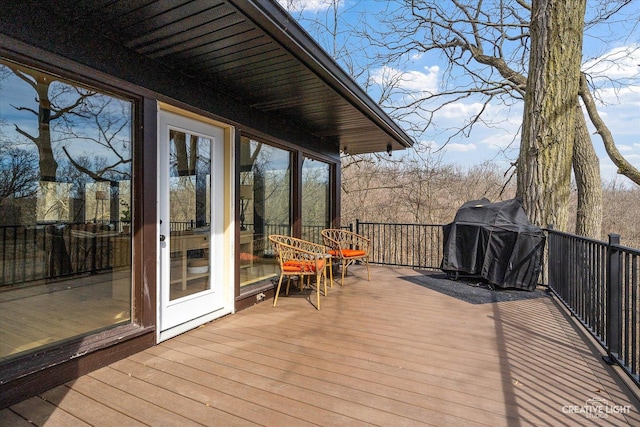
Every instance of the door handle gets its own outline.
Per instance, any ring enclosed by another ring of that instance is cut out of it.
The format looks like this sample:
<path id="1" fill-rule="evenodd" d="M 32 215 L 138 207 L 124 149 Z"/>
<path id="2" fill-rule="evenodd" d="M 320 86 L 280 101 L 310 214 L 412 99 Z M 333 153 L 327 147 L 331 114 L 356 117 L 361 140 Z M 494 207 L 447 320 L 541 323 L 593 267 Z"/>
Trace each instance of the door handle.
<path id="1" fill-rule="evenodd" d="M 164 242 L 166 238 L 165 235 L 160 235 L 160 241 L 163 242 Z"/>

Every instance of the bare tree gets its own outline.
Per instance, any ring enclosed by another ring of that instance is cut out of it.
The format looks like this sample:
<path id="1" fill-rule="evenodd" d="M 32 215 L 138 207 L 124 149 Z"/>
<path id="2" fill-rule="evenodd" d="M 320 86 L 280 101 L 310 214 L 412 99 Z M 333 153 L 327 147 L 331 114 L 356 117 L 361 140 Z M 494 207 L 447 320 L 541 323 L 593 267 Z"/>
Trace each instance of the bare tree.
<path id="1" fill-rule="evenodd" d="M 530 5 L 523 1 L 512 2 L 496 1 L 464 1 L 436 2 L 424 0 L 399 0 L 386 3 L 386 8 L 375 21 L 364 16 L 353 28 L 358 28 L 360 39 L 368 41 L 371 47 L 368 68 L 381 70 L 374 80 L 362 82 L 364 86 L 378 85 L 379 101 L 399 121 L 419 138 L 428 129 L 447 141 L 470 136 L 477 124 L 498 127 L 502 125 L 492 116 L 493 106 L 498 104 L 508 108 L 521 105 L 526 94 L 530 40 Z M 587 120 L 577 120 L 576 139 L 572 145 L 576 151 L 572 156 L 574 172 L 579 190 L 580 207 L 576 224 L 576 232 L 593 237 L 601 237 L 602 199 L 598 161 L 586 126 Z M 447 58 L 447 69 L 437 70 L 442 79 L 441 86 L 419 91 L 407 84 L 413 75 L 405 70 L 413 55 L 438 55 Z M 615 20 L 630 4 L 629 0 L 605 1 L 590 1 L 590 19 L 584 24 L 587 29 Z M 461 101 L 473 101 L 481 105 L 466 121 L 453 128 L 442 128 L 438 119 L 440 113 Z M 334 28 L 337 16 L 327 12 L 322 21 L 335 20 L 324 28 Z M 633 180 L 632 168 L 627 162 L 619 170 Z M 333 37 L 347 40 L 340 31 L 332 31 Z M 600 135 L 607 135 L 606 127 L 598 128 Z M 368 74 L 353 73 L 361 79 Z M 512 142 L 518 142 L 515 134 Z M 349 40 L 355 39 L 352 32 Z"/>
<path id="2" fill-rule="evenodd" d="M 533 224 L 544 226 L 552 223 L 562 230 L 567 229 L 573 148 L 576 133 L 575 120 L 580 78 L 580 67 L 583 27 L 586 0 L 534 0 L 531 14 L 530 33 L 531 42 L 529 68 L 525 98 L 522 138 L 518 163 L 518 194 L 523 200 L 523 206 Z"/>
<path id="3" fill-rule="evenodd" d="M 487 114 L 490 104 L 496 102 L 511 106 L 524 100 L 527 88 L 527 70 L 529 50 L 529 6 L 522 1 L 515 4 L 500 2 L 464 2 L 438 3 L 414 1 L 409 5 L 401 1 L 399 10 L 410 7 L 413 25 L 399 36 L 386 59 L 398 60 L 412 52 L 432 53 L 437 52 L 444 54 L 450 66 L 443 72 L 445 89 L 437 92 L 425 94 L 412 102 L 412 108 L 417 108 L 424 114 L 425 124 L 437 127 L 434 117 L 447 106 L 465 99 L 482 99 L 482 108 L 459 127 L 449 132 L 449 139 L 470 135 L 477 123 L 487 124 L 493 119 Z M 581 210 L 580 230 L 591 236 L 600 236 L 601 203 L 591 203 Z M 597 175 L 576 175 L 578 179 L 593 178 L 589 184 L 580 183 L 581 195 L 589 198 L 591 202 L 600 200 L 599 170 L 595 169 Z M 401 29 L 402 24 L 395 20 L 386 36 Z M 594 157 L 581 157 L 580 160 L 594 160 Z M 577 134 L 588 137 L 588 131 Z M 422 40 L 416 34 L 423 36 Z"/>
<path id="4" fill-rule="evenodd" d="M 443 224 L 452 221 L 457 208 L 467 201 L 484 197 L 494 201 L 515 197 L 515 188 L 510 183 L 506 189 L 503 184 L 504 178 L 495 164 L 484 163 L 468 169 L 442 163 L 437 156 L 407 156 L 400 162 L 380 162 L 372 159 L 353 161 L 343 171 L 343 182 L 342 217 L 344 224 L 360 219 L 367 221 L 433 224 Z"/>

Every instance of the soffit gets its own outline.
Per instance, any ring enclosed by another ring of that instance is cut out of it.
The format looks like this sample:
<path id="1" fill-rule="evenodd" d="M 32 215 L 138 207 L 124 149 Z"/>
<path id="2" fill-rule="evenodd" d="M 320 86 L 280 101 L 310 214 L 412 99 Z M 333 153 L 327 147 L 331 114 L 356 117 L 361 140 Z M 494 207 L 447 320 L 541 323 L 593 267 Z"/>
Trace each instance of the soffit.
<path id="1" fill-rule="evenodd" d="M 337 144 L 351 154 L 385 151 L 389 143 L 394 151 L 410 146 L 414 143 L 383 111 L 308 35 L 278 4 L 269 1 L 209 0 L 60 0 L 46 4 L 60 19 L 97 29 L 105 36 L 134 51 L 178 72 L 188 75 L 254 109 L 298 123 L 307 132 Z"/>

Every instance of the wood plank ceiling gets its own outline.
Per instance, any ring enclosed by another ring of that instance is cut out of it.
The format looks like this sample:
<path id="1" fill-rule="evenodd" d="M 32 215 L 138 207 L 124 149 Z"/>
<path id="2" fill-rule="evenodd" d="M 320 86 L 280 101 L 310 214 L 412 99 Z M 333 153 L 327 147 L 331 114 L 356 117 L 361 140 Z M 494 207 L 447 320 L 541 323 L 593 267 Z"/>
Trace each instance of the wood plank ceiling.
<path id="1" fill-rule="evenodd" d="M 214 0 L 73 0 L 55 2 L 56 15 L 97 28 L 106 36 L 137 52 L 176 70 L 185 73 L 255 109 L 299 123 L 310 133 L 336 143 L 350 154 L 385 151 L 389 143 L 394 151 L 413 145 L 412 140 L 308 35 L 282 8 L 272 1 Z"/>

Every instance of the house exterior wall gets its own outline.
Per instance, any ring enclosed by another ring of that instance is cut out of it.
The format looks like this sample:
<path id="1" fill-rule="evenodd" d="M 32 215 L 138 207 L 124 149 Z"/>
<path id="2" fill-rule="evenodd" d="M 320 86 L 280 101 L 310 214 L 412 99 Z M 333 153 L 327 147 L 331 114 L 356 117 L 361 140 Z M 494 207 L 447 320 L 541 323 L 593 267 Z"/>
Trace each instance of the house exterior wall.
<path id="1" fill-rule="evenodd" d="M 239 149 L 242 136 L 256 138 L 291 152 L 294 163 L 291 202 L 292 232 L 299 235 L 301 231 L 300 218 L 301 214 L 300 179 L 302 159 L 309 156 L 327 163 L 330 168 L 331 210 L 329 216 L 335 225 L 339 223 L 339 144 L 331 144 L 311 136 L 309 131 L 240 104 L 233 96 L 203 85 L 196 80 L 132 52 L 95 33 L 80 33 L 63 25 L 52 17 L 41 16 L 34 9 L 30 27 L 26 28 L 19 24 L 25 17 L 3 16 L 0 37 L 0 57 L 83 84 L 130 99 L 133 104 L 131 205 L 131 318 L 129 322 L 40 349 L 0 362 L 0 408 L 69 380 L 153 345 L 156 333 L 158 213 L 156 209 L 158 165 L 158 101 L 228 124 L 234 128 L 235 170 L 239 170 Z M 240 286 L 240 270 L 236 267 L 233 283 L 228 285 L 233 289 L 236 311 L 256 303 L 256 294 L 264 293 L 267 299 L 273 295 L 273 286 L 269 282 L 253 287 L 244 293 Z M 235 230 L 235 254 L 240 254 L 239 197 L 235 197 L 233 207 Z M 236 172 L 232 185 L 235 193 L 239 194 L 240 178 Z"/>

